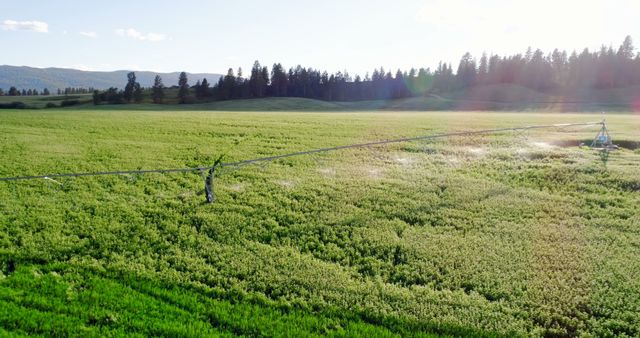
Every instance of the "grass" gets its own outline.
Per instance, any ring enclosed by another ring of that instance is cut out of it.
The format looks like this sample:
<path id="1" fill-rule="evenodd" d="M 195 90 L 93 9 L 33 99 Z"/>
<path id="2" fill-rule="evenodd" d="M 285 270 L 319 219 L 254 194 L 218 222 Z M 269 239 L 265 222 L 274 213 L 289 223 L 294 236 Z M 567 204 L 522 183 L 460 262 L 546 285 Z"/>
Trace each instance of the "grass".
<path id="1" fill-rule="evenodd" d="M 499 95 L 512 95 L 516 98 L 508 98 L 500 101 L 478 99 L 486 95 L 481 87 L 476 91 L 455 93 L 453 98 L 436 95 L 390 100 L 372 100 L 348 102 L 330 102 L 318 100 L 301 98 L 271 98 L 205 102 L 182 105 L 174 103 L 169 103 L 160 105 L 147 102 L 134 105 L 103 105 L 95 107 L 89 104 L 71 107 L 72 109 L 87 110 L 117 110 L 176 111 L 219 111 L 262 112 L 269 111 L 288 112 L 292 111 L 303 112 L 346 112 L 350 111 L 359 112 L 382 111 L 394 112 L 401 111 L 495 111 L 514 112 L 518 111 L 531 112 L 572 112 L 577 111 L 589 113 L 605 111 L 610 112 L 637 112 L 640 108 L 634 105 L 636 101 L 603 101 L 604 103 L 585 101 L 574 101 L 566 102 L 561 98 L 550 98 L 544 101 L 536 101 L 527 96 L 529 92 L 521 91 L 515 88 Z"/>
<path id="2" fill-rule="evenodd" d="M 83 335 L 314 335 L 377 336 L 394 335 L 615 336 L 640 334 L 640 229 L 638 149 L 624 149 L 611 153 L 606 163 L 593 149 L 553 146 L 590 140 L 597 130 L 584 128 L 568 133 L 549 131 L 532 132 L 525 137 L 512 134 L 402 144 L 285 159 L 263 166 L 251 166 L 219 173 L 215 185 L 218 200 L 213 205 L 204 203 L 202 178 L 195 174 L 158 174 L 13 182 L 0 182 L 0 334 Z M 600 116 L 583 114 L 483 113 L 279 113 L 107 110 L 91 110 L 0 111 L 0 176 L 122 169 L 191 167 L 211 163 L 222 153 L 230 161 L 359 142 L 441 132 L 537 124 L 598 120 Z M 637 115 L 611 115 L 608 119 L 614 139 L 637 145 L 640 119 Z"/>
<path id="3" fill-rule="evenodd" d="M 77 95 L 70 95 L 28 96 L 0 96 L 0 104 L 7 104 L 15 102 L 20 102 L 24 103 L 27 107 L 32 108 L 45 108 L 47 104 L 51 103 L 60 106 L 60 103 L 64 101 L 78 101 L 85 104 L 93 101 L 91 94 L 79 94 Z"/>
<path id="4" fill-rule="evenodd" d="M 277 97 L 258 99 L 243 99 L 224 101 L 199 101 L 192 97 L 189 104 L 184 105 L 178 104 L 176 88 L 166 88 L 165 104 L 152 104 L 150 91 L 146 90 L 142 104 L 104 105 L 93 106 L 91 94 L 85 95 L 55 96 L 0 96 L 0 105 L 19 101 L 31 108 L 45 108 L 47 104 L 52 103 L 59 107 L 63 101 L 77 101 L 68 109 L 81 110 L 104 110 L 189 111 L 249 111 L 253 112 L 276 111 L 284 112 L 297 111 L 330 111 L 334 112 L 357 111 L 479 111 L 502 111 L 593 112 L 640 112 L 640 101 L 637 96 L 638 88 L 634 87 L 605 90 L 586 89 L 582 91 L 553 95 L 536 91 L 517 85 L 498 84 L 474 87 L 467 89 L 412 98 L 389 100 L 372 100 L 349 102 L 333 102 L 303 98 Z"/>
<path id="5" fill-rule="evenodd" d="M 257 335 L 274 336 L 278 335 L 299 336 L 304 335 L 319 336 L 326 335 L 351 336 L 358 335 L 393 336 L 392 332 L 382 327 L 366 323 L 357 318 L 337 315 L 329 316 L 266 304 L 262 302 L 241 302 L 219 299 L 218 295 L 151 280 L 141 280 L 134 276 L 115 276 L 59 266 L 23 266 L 2 283 L 0 301 L 3 305 L 0 315 L 0 322 L 5 329 L 14 333 L 39 334 L 62 336 L 155 336 L 160 335 L 183 336 L 210 336 Z"/>

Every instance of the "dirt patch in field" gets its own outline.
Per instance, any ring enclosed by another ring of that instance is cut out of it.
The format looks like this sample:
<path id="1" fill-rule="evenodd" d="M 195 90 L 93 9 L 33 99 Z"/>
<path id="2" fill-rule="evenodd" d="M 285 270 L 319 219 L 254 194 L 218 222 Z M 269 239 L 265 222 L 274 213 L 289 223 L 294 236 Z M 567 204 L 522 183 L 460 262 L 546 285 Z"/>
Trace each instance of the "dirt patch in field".
<path id="1" fill-rule="evenodd" d="M 640 149 L 640 142 L 638 141 L 624 140 L 615 140 L 614 138 L 613 143 L 619 147 L 622 148 L 630 150 L 636 150 Z"/>

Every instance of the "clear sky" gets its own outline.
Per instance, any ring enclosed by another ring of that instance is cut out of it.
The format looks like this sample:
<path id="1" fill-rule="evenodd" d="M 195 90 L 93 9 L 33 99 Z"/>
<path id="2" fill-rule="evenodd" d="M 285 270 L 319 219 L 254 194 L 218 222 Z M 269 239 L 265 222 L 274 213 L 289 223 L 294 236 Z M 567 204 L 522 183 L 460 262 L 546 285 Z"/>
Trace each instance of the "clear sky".
<path id="1" fill-rule="evenodd" d="M 598 48 L 603 44 L 618 47 L 626 35 L 631 35 L 639 46 L 639 30 L 640 0 L 490 0 L 484 1 L 462 0 L 308 0 L 284 0 L 262 1 L 236 0 L 132 0 L 90 1 L 0 0 L 0 64 L 104 70 L 130 69 L 135 70 L 204 72 L 225 73 L 229 67 L 248 70 L 256 59 L 270 67 L 275 62 L 281 62 L 286 68 L 299 64 L 330 71 L 346 70 L 362 75 L 380 66 L 393 70 L 436 66 L 441 59 L 455 64 L 467 50 L 478 58 L 483 52 L 504 54 L 523 53 L 529 45 L 548 52 L 557 47 L 570 51 L 587 47 Z"/>

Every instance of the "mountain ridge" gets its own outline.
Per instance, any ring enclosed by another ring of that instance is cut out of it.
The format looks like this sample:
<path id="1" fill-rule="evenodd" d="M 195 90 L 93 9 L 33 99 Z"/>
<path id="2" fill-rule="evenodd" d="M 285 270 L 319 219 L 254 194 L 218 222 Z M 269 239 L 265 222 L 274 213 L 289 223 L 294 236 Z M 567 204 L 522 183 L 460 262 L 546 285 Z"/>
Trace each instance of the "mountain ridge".
<path id="1" fill-rule="evenodd" d="M 42 68 L 23 66 L 0 65 L 0 88 L 7 91 L 12 85 L 19 89 L 34 89 L 43 90 L 45 87 L 52 91 L 69 87 L 76 87 L 102 89 L 113 87 L 123 88 L 126 83 L 128 70 L 104 71 L 88 71 L 76 69 L 54 67 Z M 135 71 L 138 82 L 144 87 L 152 87 L 155 75 L 160 75 L 163 80 L 165 86 L 169 87 L 177 84 L 180 72 L 168 72 L 168 73 L 148 71 Z M 199 80 L 206 78 L 211 83 L 215 83 L 221 75 L 213 73 L 191 73 L 187 72 L 190 84 L 194 84 Z"/>

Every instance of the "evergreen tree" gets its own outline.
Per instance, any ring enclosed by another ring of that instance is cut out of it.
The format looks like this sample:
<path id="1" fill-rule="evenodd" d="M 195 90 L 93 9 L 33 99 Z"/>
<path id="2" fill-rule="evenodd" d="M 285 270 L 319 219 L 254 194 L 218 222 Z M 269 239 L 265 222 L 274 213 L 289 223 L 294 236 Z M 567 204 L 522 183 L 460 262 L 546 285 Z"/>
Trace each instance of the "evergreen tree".
<path id="1" fill-rule="evenodd" d="M 237 85 L 236 80 L 233 69 L 229 67 L 227 74 L 224 78 L 223 83 L 223 92 L 224 94 L 223 99 L 230 99 L 235 98 L 237 93 L 236 89 Z"/>
<path id="2" fill-rule="evenodd" d="M 222 76 L 220 77 L 219 78 L 218 82 L 214 87 L 214 93 L 215 97 L 219 100 L 223 100 L 226 99 L 226 94 L 224 91 L 224 77 Z"/>
<path id="3" fill-rule="evenodd" d="M 487 54 L 483 53 L 480 60 L 477 77 L 477 83 L 482 84 L 486 84 L 488 73 L 488 66 L 489 68 Z"/>
<path id="4" fill-rule="evenodd" d="M 477 71 L 476 67 L 476 63 L 471 54 L 467 52 L 463 56 L 459 64 L 456 76 L 459 87 L 469 87 L 475 85 L 476 81 Z"/>
<path id="5" fill-rule="evenodd" d="M 566 52 L 560 52 L 557 48 L 552 52 L 550 61 L 553 74 L 553 82 L 558 85 L 562 85 L 565 84 L 565 79 L 567 75 L 568 68 L 568 64 L 567 56 Z"/>
<path id="6" fill-rule="evenodd" d="M 238 85 L 242 85 L 244 82 L 242 67 L 239 67 L 237 71 L 237 73 L 236 80 Z"/>
<path id="7" fill-rule="evenodd" d="M 425 69 L 426 68 L 420 68 L 417 75 L 416 84 L 414 95 L 425 95 L 432 88 L 433 84 L 433 76 L 431 73 L 429 68 Z"/>
<path id="8" fill-rule="evenodd" d="M 93 98 L 93 103 L 94 105 L 98 105 L 101 101 L 101 99 L 100 92 L 98 90 L 94 90 L 92 98 Z"/>
<path id="9" fill-rule="evenodd" d="M 614 61 L 615 65 L 615 82 L 616 86 L 623 87 L 633 84 L 636 76 L 636 70 L 635 63 L 633 59 L 635 55 L 634 51 L 635 49 L 631 37 L 627 36 L 622 44 L 619 48 L 617 54 L 617 60 Z"/>
<path id="10" fill-rule="evenodd" d="M 159 104 L 163 103 L 164 97 L 165 97 L 164 88 L 165 88 L 162 80 L 160 76 L 156 75 L 152 89 L 152 99 L 154 103 Z"/>
<path id="11" fill-rule="evenodd" d="M 196 98 L 199 99 L 202 97 L 201 94 L 201 81 L 199 80 L 197 80 L 196 84 L 192 87 L 194 90 Z"/>
<path id="12" fill-rule="evenodd" d="M 407 89 L 406 86 L 405 79 L 404 75 L 400 69 L 398 69 L 395 76 L 393 84 L 392 95 L 395 98 L 402 98 L 406 96 Z"/>
<path id="13" fill-rule="evenodd" d="M 245 79 L 243 75 L 243 71 L 241 67 L 239 67 L 237 72 L 236 81 L 236 86 L 235 90 L 236 94 L 236 97 L 241 98 L 249 98 L 251 97 L 251 93 L 249 85 L 247 79 Z"/>
<path id="14" fill-rule="evenodd" d="M 178 86 L 179 88 L 178 95 L 179 103 L 182 104 L 188 103 L 187 102 L 189 94 L 189 88 L 187 75 L 185 72 L 181 72 L 179 76 Z"/>
<path id="15" fill-rule="evenodd" d="M 267 67 L 265 66 L 264 66 L 261 71 L 262 89 L 263 95 L 267 96 L 266 95 L 268 94 L 269 78 L 269 71 Z"/>
<path id="16" fill-rule="evenodd" d="M 205 98 L 209 96 L 210 96 L 210 85 L 206 78 L 204 78 L 201 84 L 200 89 L 200 98 Z"/>
<path id="17" fill-rule="evenodd" d="M 133 98 L 135 103 L 141 103 L 143 99 L 143 89 L 140 84 L 136 82 L 134 86 Z"/>
<path id="18" fill-rule="evenodd" d="M 136 81 L 136 77 L 135 72 L 129 72 L 127 75 L 127 83 L 124 90 L 124 98 L 127 102 L 131 102 L 133 100 L 131 99 L 136 99 L 136 92 L 141 90 L 140 88 L 140 84 Z M 75 88 L 72 88 L 72 92 L 76 92 Z"/>
<path id="19" fill-rule="evenodd" d="M 256 60 L 252 68 L 250 77 L 249 82 L 252 97 L 262 97 L 265 95 L 267 83 L 266 80 L 263 76 L 263 69 L 258 61 Z"/>
<path id="20" fill-rule="evenodd" d="M 633 59 L 634 55 L 634 48 L 631 36 L 626 36 L 626 37 L 622 44 L 618 50 L 617 55 L 622 58 L 630 60 Z"/>
<path id="21" fill-rule="evenodd" d="M 280 97 L 287 96 L 288 79 L 283 67 L 280 63 L 279 63 L 273 65 L 271 75 L 271 84 L 273 96 Z"/>

